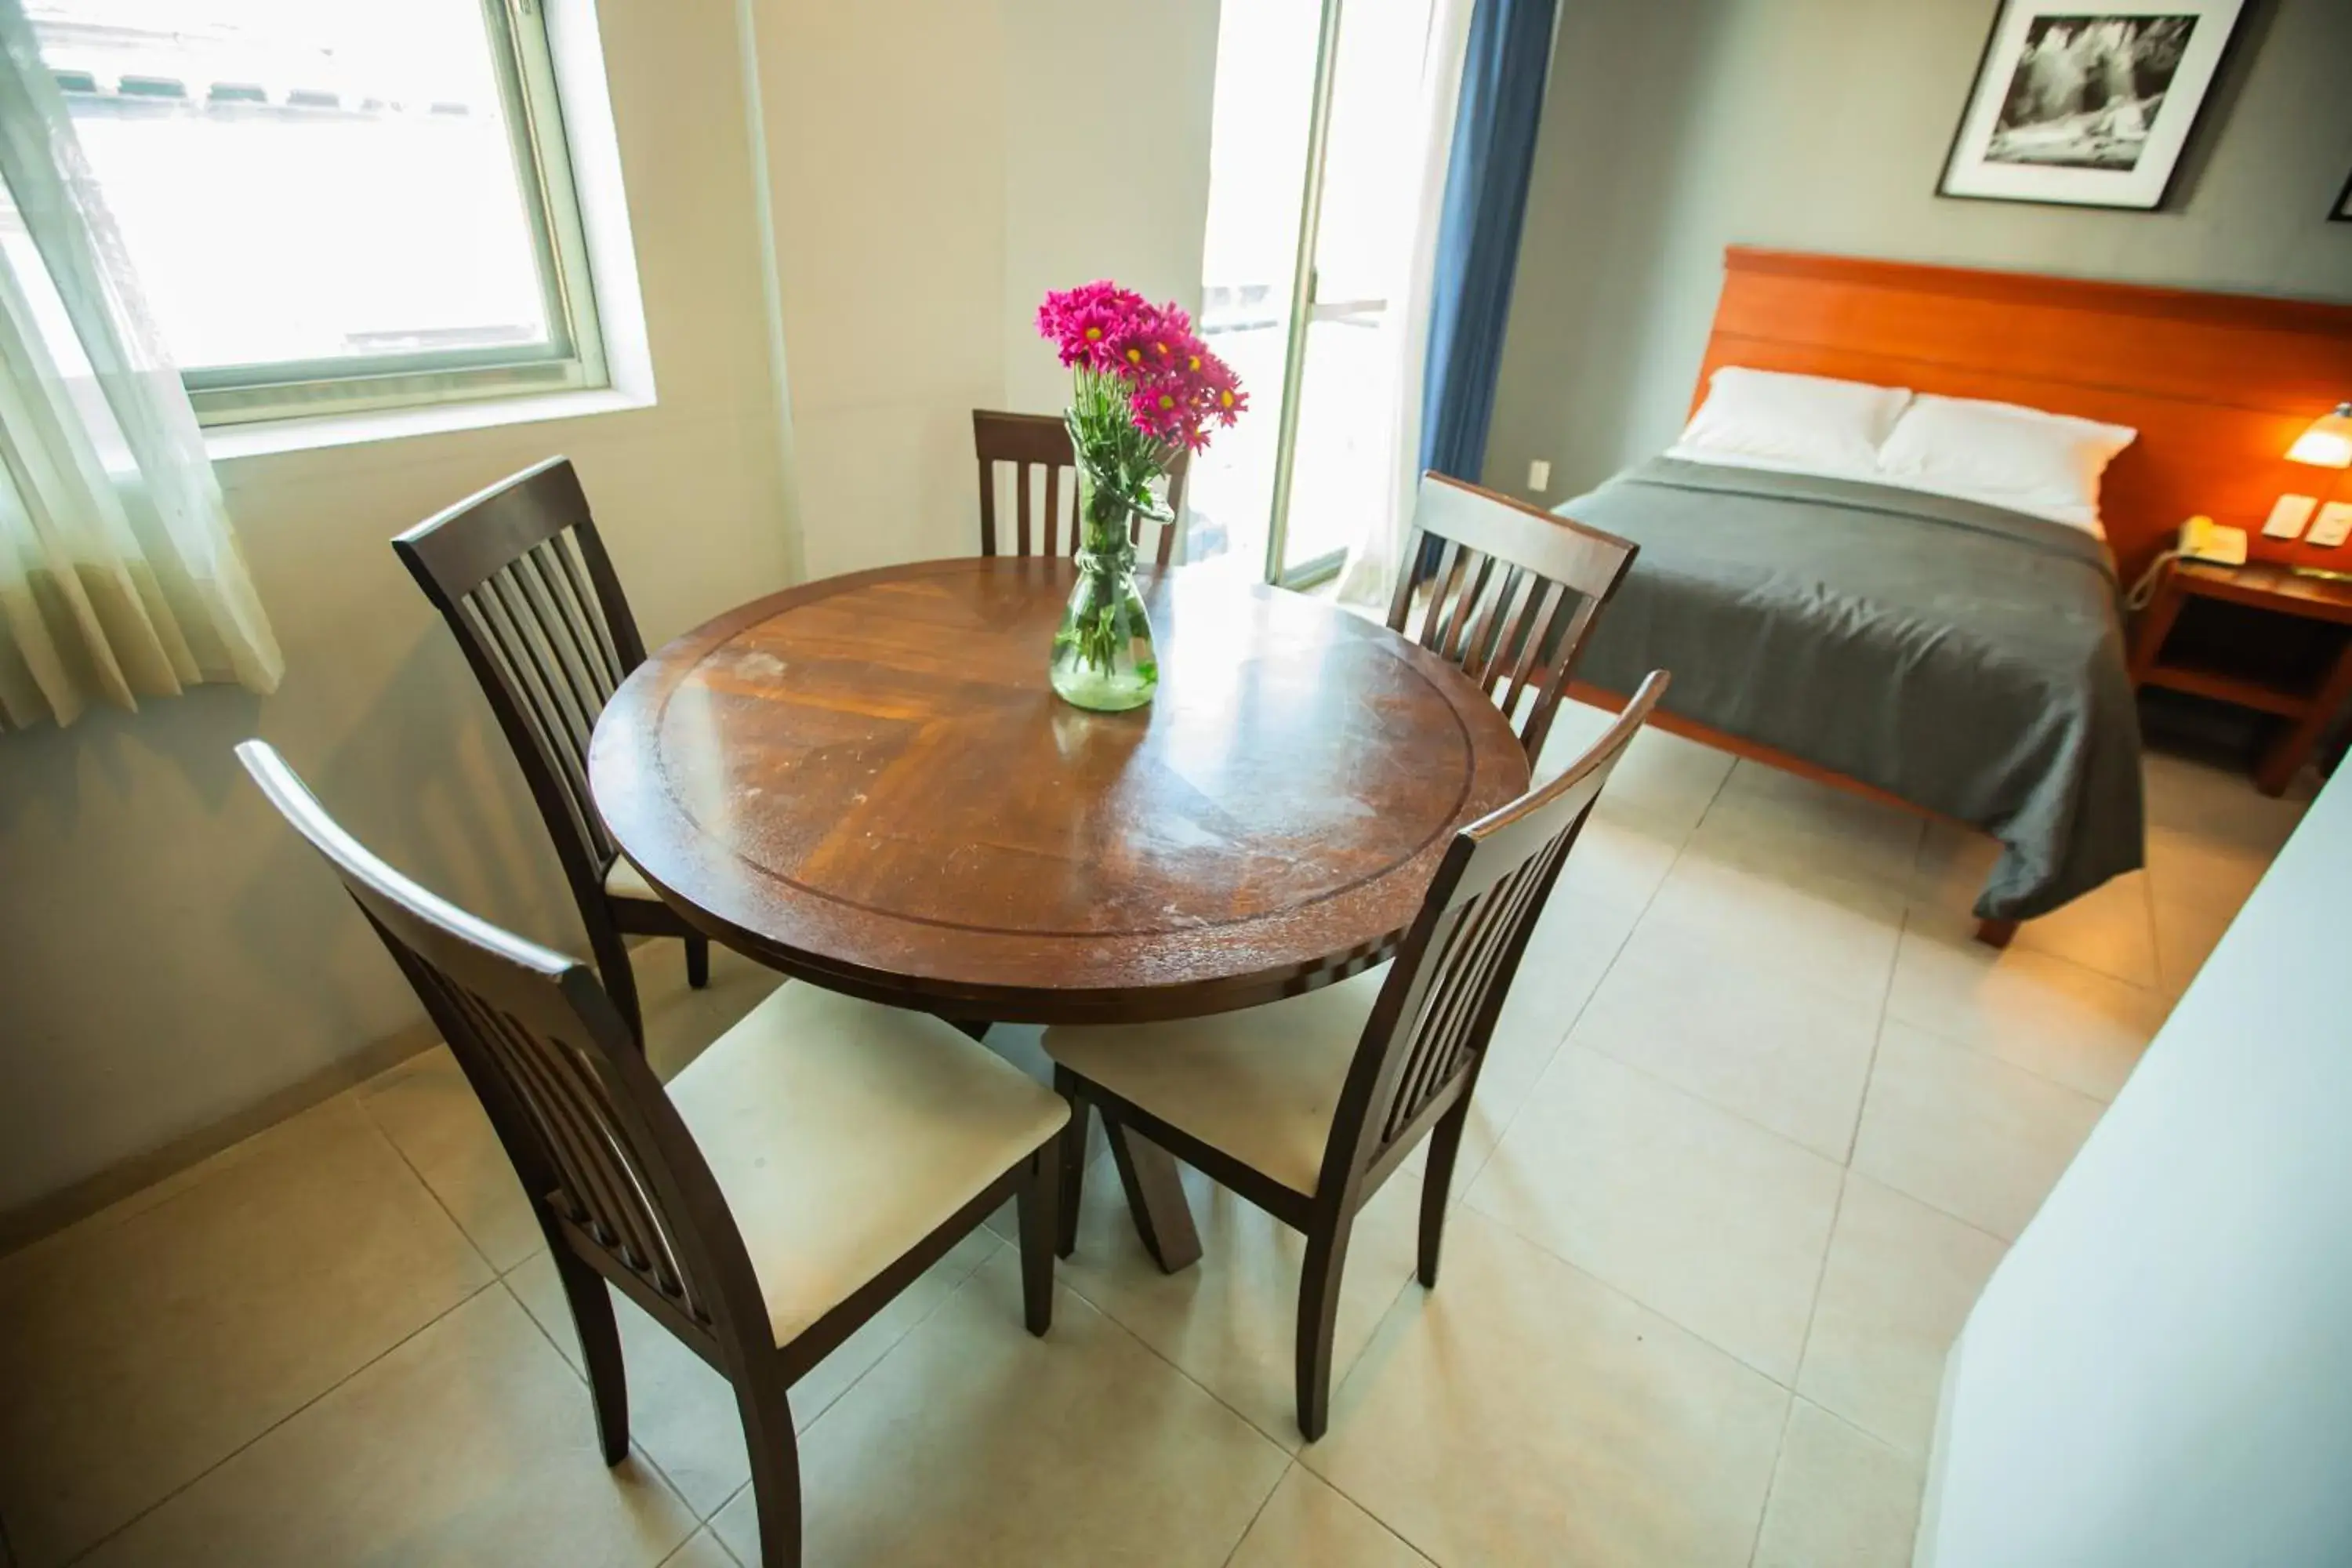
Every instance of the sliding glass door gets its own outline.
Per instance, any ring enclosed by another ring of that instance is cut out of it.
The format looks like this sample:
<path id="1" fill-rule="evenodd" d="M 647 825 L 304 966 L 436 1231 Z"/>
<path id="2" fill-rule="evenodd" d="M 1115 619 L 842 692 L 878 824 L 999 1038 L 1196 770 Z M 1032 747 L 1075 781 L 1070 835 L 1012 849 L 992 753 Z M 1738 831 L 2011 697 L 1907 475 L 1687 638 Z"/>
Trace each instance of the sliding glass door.
<path id="1" fill-rule="evenodd" d="M 1250 387 L 1253 415 L 1203 457 L 1191 488 L 1190 559 L 1221 559 L 1237 573 L 1299 587 L 1332 575 L 1391 475 L 1396 357 L 1387 331 L 1409 245 L 1413 118 L 1430 34 L 1433 0 L 1252 0 L 1223 8 L 1218 62 L 1201 327 Z"/>

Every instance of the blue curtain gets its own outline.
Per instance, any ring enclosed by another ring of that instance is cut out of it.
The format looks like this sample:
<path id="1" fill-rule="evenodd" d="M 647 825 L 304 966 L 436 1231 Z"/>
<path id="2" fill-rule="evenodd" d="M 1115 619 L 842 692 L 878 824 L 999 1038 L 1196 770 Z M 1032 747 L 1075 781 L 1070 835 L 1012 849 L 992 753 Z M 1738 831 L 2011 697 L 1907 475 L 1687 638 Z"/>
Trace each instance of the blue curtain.
<path id="1" fill-rule="evenodd" d="M 1436 248 L 1433 295 L 1423 401 L 1422 468 L 1474 481 L 1478 480 L 1488 433 L 1550 51 L 1556 0 L 1475 0 Z"/>

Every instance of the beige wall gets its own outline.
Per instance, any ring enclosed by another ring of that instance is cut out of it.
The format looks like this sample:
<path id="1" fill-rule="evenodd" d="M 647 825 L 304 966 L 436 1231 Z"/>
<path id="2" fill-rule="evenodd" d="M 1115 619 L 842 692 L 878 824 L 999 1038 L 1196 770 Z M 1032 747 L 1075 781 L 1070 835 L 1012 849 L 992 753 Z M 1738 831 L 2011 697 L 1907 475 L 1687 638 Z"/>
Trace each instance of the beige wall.
<path id="1" fill-rule="evenodd" d="M 499 736 L 450 640 L 385 546 L 389 535 L 482 485 L 555 451 L 577 462 L 649 645 L 795 576 L 971 550 L 976 531 L 968 412 L 974 405 L 1054 407 L 1062 384 L 1024 325 L 1044 286 L 1108 272 L 1188 299 L 1197 288 L 1216 6 L 1074 0 L 743 0 L 740 6 L 604 0 L 598 8 L 660 403 L 651 409 L 224 463 L 227 500 L 288 658 L 285 686 L 269 699 L 219 688 L 0 743 L 0 1237 L 63 1189 L 307 1092 L 417 1037 L 420 1010 L 324 870 L 296 847 L 236 772 L 230 746 L 256 733 L 276 743 L 357 834 L 440 890 L 541 938 L 580 944 L 553 858 Z M 1074 130 L 1084 115 L 1154 127 L 1151 142 Z M 1099 64 L 1107 51 L 1129 63 L 1123 89 Z"/>
<path id="2" fill-rule="evenodd" d="M 2221 289 L 2352 299 L 2352 225 L 2326 223 L 2325 211 L 2352 169 L 2352 100 L 2342 80 L 2352 54 L 2352 6 L 2342 0 L 2287 0 L 2251 6 L 2237 66 L 2217 87 L 2183 177 L 2180 211 L 2138 214 L 1939 199 L 1933 194 L 1994 6 L 1988 0 L 1612 0 L 1563 6 L 1486 470 L 1491 484 L 1523 491 L 1530 458 L 1555 463 L 1549 500 L 1561 500 L 1670 441 L 1685 410 L 1714 307 L 1722 247 L 1731 242 Z"/>
<path id="3" fill-rule="evenodd" d="M 229 748 L 251 734 L 274 742 L 355 832 L 436 888 L 541 936 L 577 942 L 553 858 L 488 714 L 446 633 L 385 545 L 391 534 L 506 473 L 558 451 L 576 460 L 649 641 L 665 639 L 757 587 L 783 582 L 785 527 L 769 363 L 756 327 L 763 308 L 735 29 L 725 8 L 631 3 L 599 6 L 660 402 L 647 410 L 225 462 L 220 476 L 251 567 L 287 656 L 284 687 L 269 699 L 212 687 L 128 714 L 97 710 L 73 728 L 9 736 L 0 766 L 0 1027 L 7 1088 L 0 1097 L 0 1213 L 235 1115 L 416 1024 L 420 1010 L 322 868 L 306 860 L 236 771 Z"/>
<path id="4" fill-rule="evenodd" d="M 1109 275 L 1154 295 L 1197 304 L 1218 6 L 1161 0 L 753 0 L 795 450 L 811 576 L 971 551 L 979 527 L 969 416 L 975 405 L 1051 412 L 1066 398 L 1066 380 L 1031 324 L 1044 289 Z"/>

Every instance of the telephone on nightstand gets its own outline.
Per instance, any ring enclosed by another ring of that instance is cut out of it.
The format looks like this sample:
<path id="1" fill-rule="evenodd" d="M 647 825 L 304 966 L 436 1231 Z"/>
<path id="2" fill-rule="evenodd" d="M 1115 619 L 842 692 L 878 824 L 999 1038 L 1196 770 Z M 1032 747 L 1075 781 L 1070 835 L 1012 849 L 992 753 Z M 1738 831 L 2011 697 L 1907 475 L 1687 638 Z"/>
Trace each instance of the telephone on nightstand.
<path id="1" fill-rule="evenodd" d="M 2179 531 L 2176 546 L 2158 554 L 2126 596 L 2126 605 L 2132 612 L 2145 608 L 2153 597 L 2157 583 L 2168 563 L 2177 558 L 2226 565 L 2243 565 L 2247 559 L 2248 537 L 2244 530 L 2216 524 L 2210 517 L 2200 514 L 2188 519 Z"/>
<path id="2" fill-rule="evenodd" d="M 2183 557 L 2219 564 L 2240 565 L 2247 561 L 2248 536 L 2243 530 L 2216 524 L 2210 517 L 2199 515 L 2189 518 L 2180 531 L 2177 553 Z"/>

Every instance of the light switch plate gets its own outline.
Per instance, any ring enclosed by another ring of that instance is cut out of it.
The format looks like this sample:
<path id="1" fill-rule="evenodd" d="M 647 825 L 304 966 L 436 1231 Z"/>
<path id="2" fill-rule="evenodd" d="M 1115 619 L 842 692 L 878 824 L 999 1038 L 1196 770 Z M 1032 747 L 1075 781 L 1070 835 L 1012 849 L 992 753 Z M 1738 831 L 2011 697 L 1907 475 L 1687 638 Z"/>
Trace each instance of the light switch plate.
<path id="1" fill-rule="evenodd" d="M 2283 493 L 2274 504 L 2262 531 L 2265 537 L 2292 540 L 2300 536 L 2318 504 L 2315 497 Z"/>
<path id="2" fill-rule="evenodd" d="M 1540 493 L 1548 489 L 1551 465 L 1548 460 L 1538 459 L 1530 461 L 1528 471 L 1528 488 L 1532 492 Z"/>
<path id="3" fill-rule="evenodd" d="M 2307 542 L 2315 546 L 2334 547 L 2343 544 L 2347 537 L 2352 537 L 2352 501 L 2331 501 L 2320 509 L 2308 534 Z"/>

